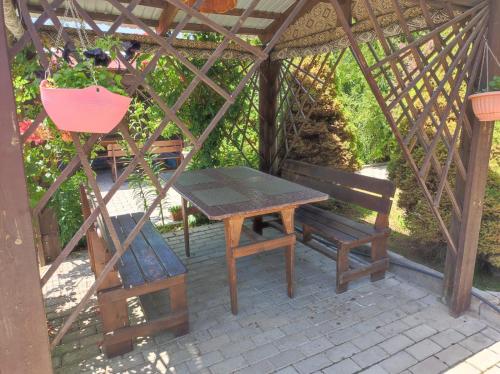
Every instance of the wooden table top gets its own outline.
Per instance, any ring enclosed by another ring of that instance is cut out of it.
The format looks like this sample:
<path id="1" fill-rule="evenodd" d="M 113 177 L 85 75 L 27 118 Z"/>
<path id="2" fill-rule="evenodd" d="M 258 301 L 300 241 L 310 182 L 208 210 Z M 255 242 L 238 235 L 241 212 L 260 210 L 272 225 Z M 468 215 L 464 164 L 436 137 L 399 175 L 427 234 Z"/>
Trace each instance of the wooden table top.
<path id="1" fill-rule="evenodd" d="M 182 196 L 196 207 L 211 220 L 220 220 L 237 215 L 255 215 L 264 210 L 279 210 L 283 208 L 321 201 L 328 199 L 328 195 L 304 186 L 246 167 L 233 167 L 229 168 L 208 169 L 184 172 L 174 185 L 174 189 Z"/>

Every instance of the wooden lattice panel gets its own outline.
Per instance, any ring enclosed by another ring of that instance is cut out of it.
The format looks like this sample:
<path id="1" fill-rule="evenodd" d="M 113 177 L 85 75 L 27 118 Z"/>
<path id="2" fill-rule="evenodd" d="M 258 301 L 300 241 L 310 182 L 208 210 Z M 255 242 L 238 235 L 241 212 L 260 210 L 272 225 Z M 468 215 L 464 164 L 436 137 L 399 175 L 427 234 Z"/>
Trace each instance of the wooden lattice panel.
<path id="1" fill-rule="evenodd" d="M 196 10 L 201 4 L 203 0 L 197 0 L 191 8 L 180 0 L 166 0 L 172 5 L 185 11 L 186 15 L 169 36 L 164 39 L 131 12 L 140 4 L 140 0 L 131 1 L 126 6 L 117 0 L 107 0 L 120 14 L 107 31 L 103 31 L 90 15 L 75 2 L 80 16 L 95 34 L 99 36 L 111 35 L 125 22 L 134 24 L 152 38 L 158 44 L 154 56 L 145 67 L 135 67 L 118 53 L 118 57 L 134 80 L 127 90 L 129 95 L 135 94 L 148 97 L 163 113 L 164 117 L 146 141 L 139 146 L 130 135 L 126 125 L 120 125 L 119 131 L 134 156 L 108 192 L 103 197 L 89 162 L 89 152 L 100 139 L 98 135 L 85 136 L 75 133 L 71 134 L 77 152 L 33 210 L 37 216 L 64 181 L 78 169 L 83 168 L 97 201 L 96 207 L 42 278 L 42 286 L 46 283 L 100 215 L 109 232 L 116 251 L 94 283 L 88 290 L 60 329 L 51 343 L 52 349 L 59 343 L 88 301 L 96 292 L 114 266 L 133 241 L 172 185 L 182 173 L 194 156 L 240 94 L 251 81 L 253 89 L 247 91 L 249 107 L 255 106 L 255 102 L 251 95 L 255 95 L 256 83 L 256 73 L 260 64 L 267 59 L 270 52 L 283 32 L 298 14 L 307 1 L 303 0 L 298 1 L 288 14 L 270 42 L 262 50 L 237 36 L 238 31 L 255 10 L 261 0 L 252 0 L 232 29 L 227 30 Z M 111 199 L 138 165 L 145 171 L 157 193 L 156 197 L 137 224 L 124 241 L 120 241 L 111 221 L 107 206 Z M 145 155 L 168 123 L 174 123 L 181 131 L 192 147 L 179 167 L 165 183 L 159 180 L 145 160 Z M 200 69 L 192 62 L 173 46 L 173 41 L 191 19 L 196 19 L 203 23 L 224 39 Z M 61 27 L 61 21 L 57 16 L 64 4 L 63 0 L 56 0 L 50 3 L 46 0 L 40 2 L 44 10 L 39 18 L 33 21 L 29 13 L 26 0 L 19 0 L 19 8 L 23 21 L 27 27 L 26 34 L 9 49 L 10 61 L 26 46 L 32 43 L 36 50 L 41 64 L 45 69 L 49 64 L 49 59 L 39 34 L 41 26 L 49 19 L 56 27 Z M 155 67 L 161 56 L 169 56 L 177 64 L 190 71 L 190 78 L 185 89 L 176 99 L 174 104 L 169 106 L 148 82 L 148 75 Z M 180 119 L 178 113 L 199 85 L 205 85 L 221 98 L 221 106 L 199 137 L 192 134 L 188 124 Z M 219 59 L 230 43 L 235 43 L 254 56 L 254 60 L 248 64 L 242 65 L 243 77 L 237 85 L 231 89 L 208 77 L 209 70 Z M 46 118 L 47 115 L 43 109 L 23 137 L 25 141 Z M 63 30 L 62 38 L 65 42 L 71 39 L 67 32 Z M 245 139 L 246 134 L 245 130 L 241 130 L 240 138 Z M 247 126 L 251 121 L 247 120 L 242 125 Z"/>
<path id="2" fill-rule="evenodd" d="M 376 36 L 375 40 L 362 44 L 355 38 L 350 20 L 343 12 L 339 0 L 330 0 L 336 10 L 340 22 L 351 44 L 351 48 L 387 119 L 408 163 L 413 171 L 452 251 L 456 253 L 457 245 L 450 233 L 450 217 L 445 216 L 443 206 L 451 205 L 453 215 L 460 221 L 462 213 L 461 203 L 455 194 L 454 183 L 456 175 L 466 179 L 466 162 L 460 157 L 459 146 L 462 139 L 471 135 L 471 126 L 466 115 L 467 97 L 474 88 L 471 82 L 475 82 L 479 67 L 486 28 L 488 12 L 487 1 L 483 1 L 469 10 L 458 12 L 447 2 L 415 0 L 414 4 L 419 7 L 427 23 L 427 30 L 412 33 L 410 24 L 403 11 L 405 4 L 400 0 L 386 1 L 393 9 L 398 20 L 399 36 L 387 36 L 381 25 L 381 19 L 370 0 L 360 0 L 356 4 L 362 4 Z M 436 9 L 446 13 L 450 19 L 447 23 L 436 24 L 431 16 Z"/>

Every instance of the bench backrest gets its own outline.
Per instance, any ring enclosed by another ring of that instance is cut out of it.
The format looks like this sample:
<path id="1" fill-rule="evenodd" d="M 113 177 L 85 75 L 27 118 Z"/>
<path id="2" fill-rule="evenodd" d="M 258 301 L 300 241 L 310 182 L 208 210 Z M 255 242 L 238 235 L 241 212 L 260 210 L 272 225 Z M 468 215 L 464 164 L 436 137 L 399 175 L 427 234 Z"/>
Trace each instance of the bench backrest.
<path id="1" fill-rule="evenodd" d="M 375 178 L 336 169 L 330 167 L 318 166 L 298 161 L 286 160 L 282 169 L 282 177 L 289 180 L 328 194 L 333 198 L 347 203 L 351 203 L 385 215 L 389 214 L 392 203 L 392 198 L 395 192 L 395 186 L 391 181 Z"/>
<path id="2" fill-rule="evenodd" d="M 184 147 L 183 140 L 165 140 L 161 141 L 155 141 L 151 147 L 148 152 L 153 154 L 172 153 L 176 152 L 181 153 Z M 112 143 L 107 145 L 108 157 L 124 157 L 129 155 L 133 152 L 126 147 L 123 147 L 120 143 Z"/>

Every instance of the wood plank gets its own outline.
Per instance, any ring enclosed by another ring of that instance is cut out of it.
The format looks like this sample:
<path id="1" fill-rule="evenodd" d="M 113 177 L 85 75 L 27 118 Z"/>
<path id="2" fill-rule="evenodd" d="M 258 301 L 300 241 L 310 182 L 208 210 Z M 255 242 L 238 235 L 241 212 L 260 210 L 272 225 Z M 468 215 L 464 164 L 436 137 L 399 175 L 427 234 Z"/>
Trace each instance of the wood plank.
<path id="1" fill-rule="evenodd" d="M 313 232 L 316 232 L 328 239 L 340 244 L 347 244 L 358 241 L 358 238 L 354 237 L 329 226 L 328 224 L 315 215 L 302 210 L 303 211 L 297 211 L 296 215 L 297 223 L 298 223 L 310 226 Z"/>
<path id="2" fill-rule="evenodd" d="M 131 250 L 127 250 L 120 258 L 116 265 L 122 279 L 123 284 L 125 288 L 129 288 L 141 285 L 147 282 L 146 281 L 138 265 L 134 255 Z M 118 221 L 116 217 L 112 217 L 113 225 L 114 223 L 118 235 L 121 242 L 126 238 L 126 234 L 122 231 L 121 226 Z M 111 241 L 107 240 L 108 249 L 113 253 L 115 253 L 115 248 L 111 245 L 110 247 L 110 242 Z M 104 233 L 103 237 L 107 236 L 101 227 L 101 233 Z"/>
<path id="3" fill-rule="evenodd" d="M 169 29 L 175 18 L 178 12 L 178 8 L 171 4 L 167 2 L 165 3 L 156 28 L 157 35 L 165 35 Z"/>
<path id="4" fill-rule="evenodd" d="M 381 272 L 387 270 L 389 265 L 389 259 L 383 259 L 375 262 L 367 266 L 351 270 L 340 274 L 340 283 L 346 283 L 357 279 L 364 276 L 369 275 L 373 273 Z"/>
<path id="5" fill-rule="evenodd" d="M 18 128 L 16 109 L 8 58 L 8 48 L 3 9 L 1 6 L 0 15 L 0 93 L 0 146 L 2 161 L 0 165 L 0 205 L 1 209 L 0 218 L 0 362 L 0 373 L 34 373 L 47 374 L 52 373 L 52 365 L 50 353 L 45 312 L 40 283 L 30 208 L 24 171 L 23 151 Z"/>
<path id="6" fill-rule="evenodd" d="M 185 266 L 158 231 L 156 230 L 151 222 L 146 222 L 142 229 L 142 234 L 144 238 L 148 243 L 160 261 L 170 277 L 178 276 L 187 272 L 187 270 Z M 133 213 L 132 217 L 136 223 L 141 219 L 143 213 Z"/>
<path id="7" fill-rule="evenodd" d="M 146 282 L 151 282 L 167 278 L 168 276 L 168 272 L 162 264 L 156 254 L 144 238 L 141 231 L 134 239 L 131 244 L 129 251 L 133 253 Z M 124 233 L 127 235 L 131 232 L 136 225 L 136 223 L 130 215 L 121 215 L 116 217 L 120 224 Z"/>
<path id="8" fill-rule="evenodd" d="M 284 165 L 284 169 L 290 169 L 291 172 L 330 182 L 334 182 L 340 184 L 351 187 L 361 189 L 386 196 L 394 196 L 396 188 L 394 184 L 390 181 L 366 176 L 329 167 L 313 165 L 307 163 L 294 160 L 287 160 Z"/>
<path id="9" fill-rule="evenodd" d="M 389 213 L 392 204 L 391 200 L 348 188 L 341 185 L 333 184 L 332 183 L 319 180 L 297 174 L 288 173 L 285 168 L 282 172 L 284 177 L 287 179 L 300 184 L 328 194 L 333 198 L 345 202 L 355 204 L 368 209 L 382 213 Z"/>
<path id="10" fill-rule="evenodd" d="M 283 247 L 294 244 L 296 240 L 295 234 L 289 234 L 282 237 L 277 238 L 258 242 L 243 246 L 234 248 L 233 250 L 235 259 L 236 258 L 244 257 L 263 252 Z"/>
<path id="11" fill-rule="evenodd" d="M 98 293 L 98 298 L 104 302 L 114 302 L 119 300 L 126 299 L 133 297 L 140 296 L 162 290 L 181 283 L 185 282 L 185 276 L 183 273 L 182 275 L 173 277 L 155 282 L 150 283 L 146 283 L 132 288 L 123 288 L 109 289 Z"/>
<path id="12" fill-rule="evenodd" d="M 187 312 L 183 311 L 142 324 L 128 327 L 125 327 L 108 334 L 104 335 L 104 344 L 114 344 L 129 340 L 129 339 L 139 337 L 144 337 L 153 335 L 159 331 L 169 329 L 187 322 L 188 316 Z"/>

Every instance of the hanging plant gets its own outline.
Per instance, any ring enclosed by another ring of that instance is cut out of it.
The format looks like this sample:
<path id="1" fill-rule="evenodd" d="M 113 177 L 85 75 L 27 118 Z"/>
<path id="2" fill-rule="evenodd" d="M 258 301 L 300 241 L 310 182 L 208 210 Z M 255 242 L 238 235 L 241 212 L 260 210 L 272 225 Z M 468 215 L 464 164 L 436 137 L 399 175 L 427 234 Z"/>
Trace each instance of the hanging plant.
<path id="1" fill-rule="evenodd" d="M 493 121 L 500 121 L 500 76 L 495 76 L 486 86 L 486 90 L 468 97 L 471 101 L 473 110 L 477 118 L 482 122 Z M 489 69 L 488 56 L 491 55 L 495 63 L 500 67 L 500 63 L 497 57 L 493 53 L 490 48 L 486 40 L 483 55 L 483 60 L 480 73 L 479 82 L 482 82 L 483 69 L 486 65 L 486 76 L 489 76 Z"/>
<path id="2" fill-rule="evenodd" d="M 222 14 L 234 9 L 236 6 L 236 0 L 204 0 L 199 8 L 200 12 L 209 13 L 217 13 Z M 189 6 L 193 6 L 197 0 L 184 0 Z"/>
<path id="3" fill-rule="evenodd" d="M 46 78 L 40 84 L 41 101 L 48 115 L 58 128 L 64 131 L 98 133 L 108 133 L 116 127 L 125 115 L 131 102 L 131 97 L 124 96 L 125 92 L 121 83 L 121 76 L 108 70 L 107 66 L 117 56 L 109 55 L 106 51 L 115 51 L 118 41 L 111 38 L 105 38 L 97 39 L 94 46 L 91 46 L 85 30 L 85 25 L 79 16 L 72 0 L 70 0 L 66 9 L 65 18 L 69 14 L 78 24 L 77 31 L 82 49 L 83 58 L 79 55 L 77 50 L 72 43 L 67 43 L 62 51 L 52 59 L 52 63 L 46 73 Z M 56 44 L 61 40 L 62 28 L 58 33 Z"/>
<path id="4" fill-rule="evenodd" d="M 471 101 L 474 113 L 479 120 L 483 122 L 486 121 L 500 121 L 500 76 L 495 76 L 488 86 L 489 90 L 484 92 L 475 94 L 470 96 L 469 98 Z"/>

